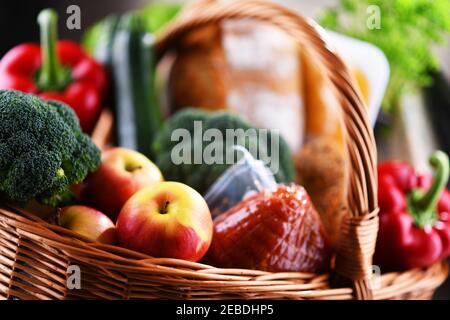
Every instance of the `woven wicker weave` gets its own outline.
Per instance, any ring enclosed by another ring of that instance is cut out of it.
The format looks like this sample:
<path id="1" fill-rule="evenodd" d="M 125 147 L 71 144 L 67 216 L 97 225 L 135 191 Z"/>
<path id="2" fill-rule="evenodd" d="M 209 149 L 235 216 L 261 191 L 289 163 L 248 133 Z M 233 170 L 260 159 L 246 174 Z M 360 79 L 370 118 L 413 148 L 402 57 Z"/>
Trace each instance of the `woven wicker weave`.
<path id="1" fill-rule="evenodd" d="M 449 267 L 444 263 L 437 264 L 428 269 L 386 274 L 372 281 L 372 259 L 378 225 L 376 183 L 376 153 L 374 139 L 362 100 L 346 67 L 342 61 L 326 43 L 322 33 L 314 23 L 278 5 L 260 0 L 248 0 L 231 2 L 201 1 L 191 6 L 160 34 L 158 42 L 159 56 L 176 47 L 177 40 L 191 30 L 226 19 L 235 18 L 248 18 L 269 23 L 281 29 L 302 45 L 308 47 L 315 56 L 316 62 L 323 65 L 340 98 L 345 122 L 348 159 L 348 214 L 343 225 L 333 274 L 271 273 L 257 270 L 221 269 L 202 264 L 173 259 L 153 258 L 121 248 L 92 243 L 69 231 L 43 221 L 31 214 L 4 204 L 0 209 L 0 297 L 7 299 L 68 299 L 72 298 L 95 299 L 155 299 L 159 298 L 180 299 L 286 299 L 365 299 L 430 298 L 435 288 L 445 280 Z M 71 290 L 67 289 L 68 267 L 75 264 L 81 268 L 81 290 Z M 111 124 L 110 118 L 107 114 L 101 121 L 103 127 L 97 130 L 95 137 L 100 142 L 108 136 L 108 130 L 104 128 Z"/>

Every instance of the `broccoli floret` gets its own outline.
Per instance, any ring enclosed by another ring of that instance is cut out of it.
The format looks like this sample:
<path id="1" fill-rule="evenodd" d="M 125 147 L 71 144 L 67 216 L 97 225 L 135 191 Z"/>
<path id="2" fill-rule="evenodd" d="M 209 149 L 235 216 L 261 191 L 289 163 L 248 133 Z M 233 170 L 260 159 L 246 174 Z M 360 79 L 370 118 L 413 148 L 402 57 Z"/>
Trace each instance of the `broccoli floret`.
<path id="1" fill-rule="evenodd" d="M 32 199 L 36 199 L 41 202 L 53 205 L 57 205 L 70 194 L 70 186 L 83 181 L 87 174 L 96 170 L 100 163 L 100 151 L 93 143 L 88 136 L 81 131 L 78 118 L 70 107 L 57 101 L 45 101 L 35 96 L 12 90 L 0 90 L 0 193 L 14 201 L 24 203 Z"/>
<path id="2" fill-rule="evenodd" d="M 153 145 L 156 156 L 156 163 L 167 180 L 179 181 L 188 184 L 199 192 L 204 194 L 208 189 L 231 165 L 226 163 L 217 163 L 211 164 L 201 163 L 197 164 L 192 161 L 188 163 L 175 164 L 172 160 L 172 153 L 173 149 L 180 141 L 172 141 L 172 133 L 177 129 L 183 129 L 187 130 L 192 138 L 191 143 L 187 146 L 188 154 L 193 155 L 196 149 L 203 151 L 210 141 L 203 141 L 203 137 L 200 137 L 194 134 L 194 121 L 201 121 L 203 133 L 210 128 L 218 129 L 224 138 L 226 134 L 227 129 L 241 129 L 245 131 L 254 128 L 235 114 L 223 111 L 211 112 L 194 108 L 186 108 L 179 111 L 170 118 L 168 120 L 156 138 Z M 288 183 L 293 181 L 295 172 L 293 164 L 292 155 L 285 140 L 277 133 L 269 130 L 271 134 L 259 136 L 244 136 L 237 139 L 233 144 L 242 146 L 249 150 L 255 158 L 259 159 L 268 158 L 272 153 L 271 137 L 278 138 L 279 156 L 279 170 L 273 173 L 277 182 L 284 183 Z M 226 159 L 228 150 L 222 150 L 223 159 Z M 251 145 L 257 145 L 259 150 L 252 150 Z M 230 151 L 237 154 L 237 151 Z"/>

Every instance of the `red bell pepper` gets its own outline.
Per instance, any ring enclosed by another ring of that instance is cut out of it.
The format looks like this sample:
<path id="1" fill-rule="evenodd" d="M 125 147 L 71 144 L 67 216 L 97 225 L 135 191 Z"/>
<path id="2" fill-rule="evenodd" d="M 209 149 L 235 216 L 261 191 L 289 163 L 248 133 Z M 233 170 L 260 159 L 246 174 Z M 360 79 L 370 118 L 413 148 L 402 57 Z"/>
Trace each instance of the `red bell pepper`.
<path id="1" fill-rule="evenodd" d="M 86 132 L 92 132 L 101 110 L 103 97 L 107 86 L 107 80 L 106 73 L 102 66 L 84 52 L 80 45 L 72 41 L 60 41 L 56 43 L 57 37 L 57 15 L 55 11 L 50 9 L 45 9 L 39 14 L 38 19 L 41 35 L 41 46 L 34 43 L 24 43 L 13 48 L 0 60 L 0 89 L 13 89 L 35 94 L 45 99 L 52 99 L 61 101 L 71 106 L 79 117 L 82 129 Z"/>
<path id="2" fill-rule="evenodd" d="M 429 175 L 422 175 L 418 173 L 408 164 L 396 161 L 385 162 L 378 166 L 378 192 L 380 211 L 380 222 L 374 261 L 383 271 L 400 271 L 420 267 L 426 267 L 450 255 L 450 193 L 446 186 L 449 176 L 449 159 L 445 153 L 438 151 L 430 157 L 430 163 L 435 171 L 434 178 Z"/>

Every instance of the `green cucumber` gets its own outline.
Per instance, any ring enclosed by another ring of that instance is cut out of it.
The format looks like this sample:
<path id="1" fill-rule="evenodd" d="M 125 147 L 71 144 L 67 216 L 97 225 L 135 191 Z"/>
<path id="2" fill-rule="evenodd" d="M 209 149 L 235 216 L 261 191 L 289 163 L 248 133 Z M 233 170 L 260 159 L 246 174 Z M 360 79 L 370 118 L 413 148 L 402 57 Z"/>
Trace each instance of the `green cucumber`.
<path id="1" fill-rule="evenodd" d="M 162 122 L 162 114 L 156 98 L 155 85 L 155 77 L 156 59 L 153 35 L 147 32 L 145 24 L 141 17 L 135 14 L 128 14 L 121 17 L 113 38 L 112 53 L 112 75 L 115 86 L 115 101 L 114 105 L 115 119 L 115 136 L 117 145 L 139 151 L 153 160 L 152 147 L 153 139 L 159 130 Z"/>

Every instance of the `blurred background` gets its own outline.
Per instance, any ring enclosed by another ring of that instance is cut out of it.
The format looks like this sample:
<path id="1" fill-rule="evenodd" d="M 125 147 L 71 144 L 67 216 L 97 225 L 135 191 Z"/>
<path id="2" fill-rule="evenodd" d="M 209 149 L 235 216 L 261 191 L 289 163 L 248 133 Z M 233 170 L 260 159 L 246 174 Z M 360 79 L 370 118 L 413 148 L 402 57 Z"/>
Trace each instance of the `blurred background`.
<path id="1" fill-rule="evenodd" d="M 450 155 L 450 44 L 437 45 L 433 41 L 433 29 L 427 29 L 426 21 L 430 22 L 443 20 L 448 25 L 450 20 L 447 12 L 441 13 L 438 9 L 425 12 L 418 6 L 413 9 L 402 7 L 402 1 L 391 1 L 397 5 L 398 12 L 405 20 L 400 20 L 393 14 L 383 10 L 383 1 L 371 1 L 381 5 L 381 29 L 372 33 L 361 31 L 356 14 L 356 1 L 322 0 L 279 0 L 284 4 L 309 17 L 319 20 L 329 28 L 382 46 L 391 66 L 391 76 L 398 63 L 405 62 L 402 69 L 396 70 L 399 83 L 411 80 L 411 88 L 400 95 L 384 99 L 381 111 L 374 118 L 378 150 L 380 159 L 390 159 L 394 158 L 408 160 L 418 167 L 427 170 L 427 159 L 432 150 L 442 149 Z M 65 26 L 65 18 L 59 19 L 59 32 L 60 38 L 79 40 L 87 27 L 109 14 L 124 12 L 131 9 L 138 8 L 154 1 L 136 0 L 56 0 L 14 0 L 12 1 L 0 1 L 0 58 L 11 48 L 22 42 L 40 40 L 36 20 L 37 13 L 43 8 L 52 7 L 58 10 L 60 17 L 65 17 L 67 6 L 75 4 L 81 8 L 81 30 L 68 30 Z M 423 60 L 405 59 L 411 54 L 395 47 L 387 42 L 391 39 L 404 41 L 412 34 L 403 34 L 413 25 L 423 25 L 423 35 L 415 48 L 423 56 Z M 450 281 L 435 294 L 437 299 L 450 299 Z M 448 28 L 443 37 L 449 39 Z M 336 19 L 344 14 L 343 21 Z M 429 58 L 428 53 L 432 53 L 433 59 Z M 159 1 L 184 3 L 180 1 Z M 392 27 L 397 20 L 398 27 Z M 363 0 L 366 6 L 370 2 Z M 385 0 L 385 5 L 392 2 Z M 425 76 L 418 77 L 419 73 Z"/>

